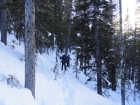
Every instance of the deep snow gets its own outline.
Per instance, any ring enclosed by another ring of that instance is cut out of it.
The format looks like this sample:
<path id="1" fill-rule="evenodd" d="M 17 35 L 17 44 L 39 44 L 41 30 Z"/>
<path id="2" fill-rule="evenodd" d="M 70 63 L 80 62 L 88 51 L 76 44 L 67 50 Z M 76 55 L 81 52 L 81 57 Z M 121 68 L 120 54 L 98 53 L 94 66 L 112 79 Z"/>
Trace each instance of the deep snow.
<path id="1" fill-rule="evenodd" d="M 49 55 L 45 54 L 39 55 L 41 54 L 37 54 L 36 69 L 36 91 L 35 100 L 31 94 L 30 90 L 24 88 L 24 78 L 25 80 L 24 73 L 24 64 L 25 66 L 24 59 L 24 47 L 22 43 L 19 47 L 18 42 L 13 35 L 8 36 L 8 45 L 6 46 L 2 43 L 0 41 L 0 105 L 120 105 L 121 99 L 120 95 L 119 90 L 115 92 L 110 91 L 110 99 L 105 98 L 101 96 L 96 93 L 96 90 L 94 90 L 95 85 L 94 87 L 95 81 L 94 83 L 92 82 L 86 85 L 84 84 L 85 80 L 86 77 L 81 73 L 79 75 L 79 80 L 75 78 L 75 74 L 73 72 L 72 67 L 67 69 L 69 70 L 64 74 L 63 73 L 60 68 L 60 59 L 58 64 L 59 68 L 59 78 L 58 76 L 56 81 L 55 79 L 55 75 L 52 69 L 56 63 L 55 62 L 55 52 L 50 52 L 50 54 Z M 10 75 L 14 76 L 15 80 L 14 85 L 9 85 L 7 84 L 7 80 L 10 76 L 8 75 Z M 140 101 L 138 99 L 135 103 L 132 99 L 129 103 L 131 103 L 130 105 L 140 105 Z M 13 40 L 15 41 L 13 44 Z M 127 102 L 126 104 L 129 105 Z M 19 83 L 16 82 L 19 81 Z"/>

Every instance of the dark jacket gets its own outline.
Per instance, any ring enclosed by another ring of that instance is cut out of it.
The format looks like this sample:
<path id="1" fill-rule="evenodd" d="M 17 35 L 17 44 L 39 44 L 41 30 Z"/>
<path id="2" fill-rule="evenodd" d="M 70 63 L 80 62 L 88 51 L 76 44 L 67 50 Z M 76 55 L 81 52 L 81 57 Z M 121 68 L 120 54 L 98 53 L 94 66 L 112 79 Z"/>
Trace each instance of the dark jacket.
<path id="1" fill-rule="evenodd" d="M 67 59 L 66 56 L 67 55 L 63 55 L 63 56 L 59 58 L 62 59 L 62 63 L 65 63 Z"/>

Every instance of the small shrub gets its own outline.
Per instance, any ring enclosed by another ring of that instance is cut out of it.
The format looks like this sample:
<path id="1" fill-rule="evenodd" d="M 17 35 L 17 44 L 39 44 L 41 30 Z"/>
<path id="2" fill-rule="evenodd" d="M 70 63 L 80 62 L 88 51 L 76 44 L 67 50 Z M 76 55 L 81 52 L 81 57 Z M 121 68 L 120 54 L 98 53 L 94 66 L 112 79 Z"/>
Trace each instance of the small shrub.
<path id="1" fill-rule="evenodd" d="M 8 75 L 9 77 L 7 79 L 7 84 L 11 86 L 12 87 L 21 87 L 21 86 L 18 80 L 15 76 L 16 75 Z"/>
<path id="2" fill-rule="evenodd" d="M 17 78 L 16 79 L 15 75 L 10 75 L 12 74 L 8 75 L 8 77 L 3 77 L 0 81 L 5 81 L 6 79 L 7 85 L 10 85 L 12 87 L 16 87 L 21 88 L 22 87 L 19 82 Z"/>
<path id="3" fill-rule="evenodd" d="M 57 80 L 57 77 L 61 78 L 58 76 L 60 75 L 59 72 L 59 68 L 58 64 L 55 64 L 54 68 L 52 68 L 52 69 L 55 74 L 55 79 L 53 80 Z"/>

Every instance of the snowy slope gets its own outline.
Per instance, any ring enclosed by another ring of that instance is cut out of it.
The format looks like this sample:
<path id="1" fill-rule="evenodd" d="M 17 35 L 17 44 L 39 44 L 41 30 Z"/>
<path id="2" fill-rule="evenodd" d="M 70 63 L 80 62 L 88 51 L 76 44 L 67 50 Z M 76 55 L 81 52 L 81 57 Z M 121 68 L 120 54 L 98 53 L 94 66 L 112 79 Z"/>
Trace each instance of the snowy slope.
<path id="1" fill-rule="evenodd" d="M 0 43 L 0 105 L 36 105 L 36 102 L 35 102 L 33 97 L 31 96 L 31 92 L 23 87 L 24 85 L 24 62 L 22 62 L 18 59 L 23 58 L 23 47 L 17 46 L 16 43 L 12 43 L 10 38 L 9 40 L 8 38 L 8 46 L 6 46 L 2 43 Z M 7 75 L 12 75 L 19 81 L 22 86 L 14 87 L 15 86 L 11 87 L 10 85 L 7 85 L 7 80 L 5 79 L 10 77 Z M 15 49 L 12 48 L 13 44 L 15 47 Z M 26 101 L 29 100 L 30 98 L 30 101 Z"/>
<path id="2" fill-rule="evenodd" d="M 70 68 L 68 73 L 67 71 L 66 74 L 59 77 L 62 79 L 57 78 L 57 80 L 54 80 L 55 77 L 53 72 L 49 69 L 54 67 L 54 64 L 52 64 L 48 62 L 48 59 L 52 59 L 50 58 L 49 58 L 45 55 L 44 55 L 41 56 L 40 54 L 39 59 L 40 57 L 44 63 L 46 62 L 46 64 L 43 65 L 42 70 L 44 71 L 41 71 L 38 67 L 37 70 L 37 76 L 36 93 L 36 100 L 41 103 L 37 103 L 40 105 L 94 105 L 92 104 L 99 105 L 105 105 L 106 102 L 106 105 L 120 105 L 116 103 L 111 101 L 110 100 L 98 95 L 91 90 L 86 87 L 85 86 L 85 85 L 81 83 L 75 78 L 71 72 L 71 70 Z M 63 72 L 59 69 L 60 74 L 63 74 Z M 41 64 L 38 62 L 38 65 L 42 65 Z M 55 60 L 53 57 L 53 56 L 50 57 Z M 42 100 L 41 102 L 37 100 Z M 43 62 L 39 62 L 41 63 L 43 63 Z M 50 66 L 50 68 L 47 67 Z M 45 72 L 45 74 L 42 73 Z"/>
<path id="3" fill-rule="evenodd" d="M 2 43 L 0 41 L 0 105 L 120 105 L 119 103 L 115 102 L 96 94 L 96 92 L 86 87 L 85 84 L 76 79 L 71 68 L 69 68 L 68 73 L 67 71 L 65 75 L 59 68 L 60 78 L 56 78 L 58 79 L 54 81 L 55 75 L 51 69 L 54 68 L 55 62 L 55 54 L 51 53 L 50 53 L 49 57 L 47 54 L 37 54 L 36 75 L 36 96 L 35 100 L 28 89 L 24 88 L 24 66 L 25 64 L 23 60 L 24 58 L 24 49 L 23 45 L 19 46 L 17 45 L 18 41 L 14 39 L 14 36 L 10 35 L 12 36 L 8 36 L 8 45 L 6 46 Z M 8 75 L 11 75 L 19 81 L 19 84 L 16 86 L 8 85 L 7 82 Z M 16 42 L 17 43 L 12 43 L 13 38 Z M 14 44 L 14 50 L 12 47 Z"/>

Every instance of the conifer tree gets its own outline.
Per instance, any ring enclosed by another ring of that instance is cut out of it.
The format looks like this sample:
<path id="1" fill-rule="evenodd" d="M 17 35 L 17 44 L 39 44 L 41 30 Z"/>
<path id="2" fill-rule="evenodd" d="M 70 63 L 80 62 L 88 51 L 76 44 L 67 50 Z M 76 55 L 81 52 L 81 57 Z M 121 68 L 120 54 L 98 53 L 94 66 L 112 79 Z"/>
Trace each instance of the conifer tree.
<path id="1" fill-rule="evenodd" d="M 76 57 L 80 57 L 77 59 L 79 60 L 81 65 L 80 66 L 81 70 L 83 67 L 84 73 L 85 75 L 89 75 L 92 69 L 92 73 L 97 67 L 101 70 L 97 70 L 98 72 L 100 71 L 100 73 L 97 74 L 101 75 L 98 77 L 101 77 L 102 64 L 101 62 L 102 60 L 105 61 L 107 56 L 108 56 L 108 51 L 109 51 L 111 47 L 110 46 L 112 41 L 111 41 L 113 33 L 112 34 L 112 29 L 110 19 L 111 16 L 112 18 L 112 14 L 110 14 L 109 10 L 111 10 L 113 6 L 111 6 L 110 7 L 109 2 L 102 0 L 104 1 L 94 1 L 90 0 L 88 1 L 84 0 L 79 0 L 78 2 L 77 0 L 76 11 L 76 15 L 73 20 L 73 30 L 72 30 L 74 34 L 73 33 L 72 40 L 73 38 L 72 45 L 74 49 L 78 48 L 79 50 L 79 55 Z M 102 86 L 100 87 L 99 85 L 100 90 L 99 94 L 101 94 L 101 90 Z M 93 59 L 97 59 L 95 60 L 98 61 L 98 65 L 96 61 L 95 63 Z M 96 58 L 98 55 L 99 59 Z M 102 84 L 100 80 L 100 83 L 98 84 Z M 97 6 L 96 8 L 95 10 L 95 6 Z M 97 30 L 98 28 L 98 32 Z M 101 80 L 101 78 L 99 79 Z M 102 53 L 99 53 L 100 52 Z"/>
<path id="2" fill-rule="evenodd" d="M 90 26 L 89 28 L 90 22 L 89 20 L 91 11 L 87 9 L 89 9 L 89 5 L 88 1 L 84 0 L 83 2 L 83 0 L 79 0 L 77 3 L 76 8 L 76 15 L 73 20 L 74 24 L 73 23 L 73 28 L 72 28 L 74 33 L 72 37 L 73 40 L 71 40 L 72 46 L 77 47 L 79 47 L 80 48 L 79 55 L 77 56 L 80 62 L 80 68 L 85 71 L 84 72 L 85 76 L 87 73 L 87 71 L 90 67 L 88 63 L 86 62 L 89 62 L 90 56 L 91 51 L 93 51 L 93 49 L 90 43 L 94 40 L 92 39 L 94 38 L 90 37 Z"/>

